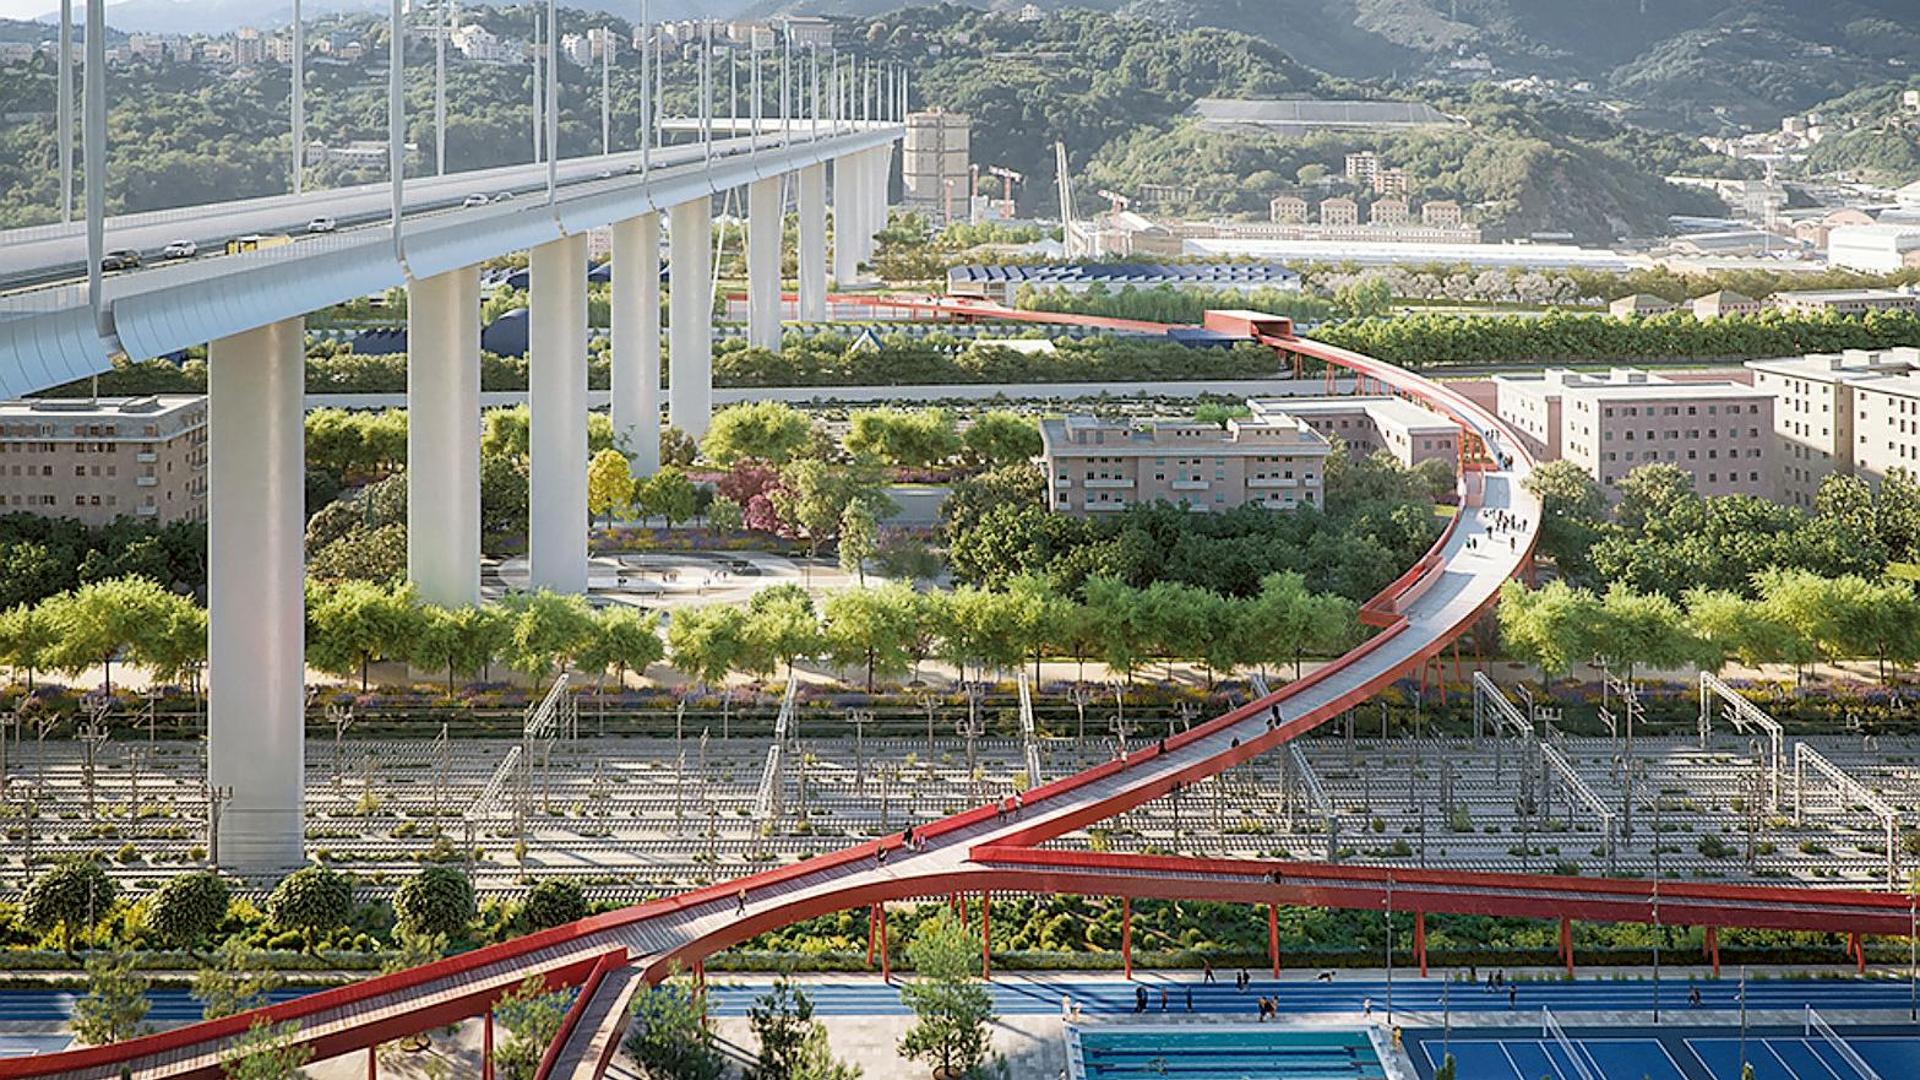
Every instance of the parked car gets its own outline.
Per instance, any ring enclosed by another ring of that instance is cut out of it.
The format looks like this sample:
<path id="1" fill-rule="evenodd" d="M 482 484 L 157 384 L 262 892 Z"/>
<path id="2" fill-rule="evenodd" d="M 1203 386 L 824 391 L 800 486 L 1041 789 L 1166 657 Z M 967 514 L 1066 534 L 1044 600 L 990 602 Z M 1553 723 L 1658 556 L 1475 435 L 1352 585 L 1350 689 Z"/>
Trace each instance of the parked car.
<path id="1" fill-rule="evenodd" d="M 337 227 L 335 219 L 330 216 L 321 216 L 310 220 L 306 227 L 306 231 L 310 234 L 334 233 Z"/>
<path id="2" fill-rule="evenodd" d="M 163 249 L 161 254 L 163 259 L 190 259 L 197 255 L 197 244 L 189 240 L 177 240 L 166 245 Z"/>
<path id="3" fill-rule="evenodd" d="M 136 268 L 142 266 L 142 259 L 138 251 L 131 249 L 115 249 L 107 252 L 103 255 L 100 268 L 104 271 L 122 270 Z"/>
<path id="4" fill-rule="evenodd" d="M 490 200 L 485 194 L 477 193 L 467 195 L 462 203 L 462 208 L 469 208 L 487 205 Z"/>

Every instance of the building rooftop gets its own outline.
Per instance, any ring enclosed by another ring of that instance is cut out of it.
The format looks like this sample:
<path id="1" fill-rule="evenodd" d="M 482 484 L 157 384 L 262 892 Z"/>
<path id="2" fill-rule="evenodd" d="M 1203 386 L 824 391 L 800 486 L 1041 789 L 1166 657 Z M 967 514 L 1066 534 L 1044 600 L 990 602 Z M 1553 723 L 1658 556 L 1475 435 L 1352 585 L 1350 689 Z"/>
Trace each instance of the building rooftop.
<path id="1" fill-rule="evenodd" d="M 1879 351 L 1854 349 L 1836 353 L 1816 353 L 1803 356 L 1747 361 L 1745 366 L 1753 370 L 1816 381 L 1830 382 L 1868 377 L 1886 373 L 1920 369 L 1920 347 L 1897 347 Z"/>
<path id="2" fill-rule="evenodd" d="M 148 418 L 165 416 L 183 409 L 204 404 L 206 399 L 204 395 L 165 394 L 157 395 L 87 398 L 35 398 L 0 401 L 0 418 L 97 418 L 104 419 L 130 417 Z"/>
<path id="3" fill-rule="evenodd" d="M 1297 285 L 1301 275 L 1279 263 L 1196 263 L 1192 264 L 1100 263 L 1069 264 L 1006 265 L 972 264 L 954 267 L 948 271 L 949 282 L 1002 282 L 1043 286 L 1099 283 L 1117 286 L 1154 286 L 1165 284 Z"/>
<path id="4" fill-rule="evenodd" d="M 1251 399 L 1248 403 L 1257 417 L 1305 416 L 1365 412 L 1377 422 L 1411 432 L 1452 432 L 1458 429 L 1458 423 L 1402 398 L 1381 396 L 1290 398 Z"/>
<path id="5" fill-rule="evenodd" d="M 1147 456 L 1187 449 L 1211 453 L 1230 448 L 1274 448 L 1290 453 L 1326 452 L 1331 444 L 1302 420 L 1287 416 L 1234 418 L 1225 427 L 1189 418 L 1161 418 L 1143 422 L 1104 419 L 1088 415 L 1072 415 L 1062 418 L 1044 418 L 1039 426 L 1048 455 Z"/>
<path id="6" fill-rule="evenodd" d="M 1615 367 L 1603 372 L 1584 372 L 1561 368 L 1551 368 L 1539 373 L 1497 374 L 1493 379 L 1502 392 L 1516 390 L 1551 398 L 1572 392 L 1610 397 L 1643 397 L 1650 391 L 1692 398 L 1709 397 L 1750 397 L 1759 392 L 1748 384 L 1726 381 L 1678 381 L 1638 368 Z"/>
<path id="7" fill-rule="evenodd" d="M 1909 297 L 1915 294 L 1899 289 L 1866 289 L 1803 290 L 1775 292 L 1773 300 L 1795 300 L 1817 302 L 1827 302 L 1870 299 L 1887 300 Z"/>
<path id="8" fill-rule="evenodd" d="M 1307 129 L 1316 128 L 1399 128 L 1454 125 L 1459 122 L 1429 105 L 1417 102 L 1353 100 L 1247 100 L 1203 98 L 1195 102 L 1193 111 L 1203 124 L 1210 126 Z"/>

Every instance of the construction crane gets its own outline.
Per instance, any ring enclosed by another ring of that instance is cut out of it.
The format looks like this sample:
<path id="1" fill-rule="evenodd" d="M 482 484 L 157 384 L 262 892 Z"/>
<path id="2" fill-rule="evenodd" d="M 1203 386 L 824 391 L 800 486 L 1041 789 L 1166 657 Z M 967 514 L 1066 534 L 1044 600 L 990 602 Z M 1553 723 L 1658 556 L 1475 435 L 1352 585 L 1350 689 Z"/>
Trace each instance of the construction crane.
<path id="1" fill-rule="evenodd" d="M 1096 193 L 1109 201 L 1110 212 L 1117 213 L 1127 209 L 1130 205 L 1131 200 L 1126 196 L 1108 189 L 1101 189 Z"/>

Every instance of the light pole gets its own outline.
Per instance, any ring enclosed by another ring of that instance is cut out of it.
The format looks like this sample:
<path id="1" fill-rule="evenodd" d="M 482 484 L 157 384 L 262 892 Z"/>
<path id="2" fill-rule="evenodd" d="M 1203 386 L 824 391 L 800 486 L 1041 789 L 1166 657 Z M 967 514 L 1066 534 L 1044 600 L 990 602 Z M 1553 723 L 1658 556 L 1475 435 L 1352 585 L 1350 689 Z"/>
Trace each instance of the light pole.
<path id="1" fill-rule="evenodd" d="M 391 231 L 394 254 L 397 261 L 404 261 L 402 229 L 405 141 L 404 112 L 404 41 L 403 0 L 391 0 L 389 23 L 390 42 L 388 103 Z"/>
<path id="2" fill-rule="evenodd" d="M 1660 948 L 1662 931 L 1659 912 L 1658 886 L 1659 882 L 1657 877 L 1653 884 L 1651 905 L 1654 931 L 1652 948 L 1653 968 L 1653 1021 L 1657 1026 L 1660 1022 Z"/>
<path id="3" fill-rule="evenodd" d="M 1385 917 L 1386 939 L 1386 1008 L 1388 1025 L 1392 1026 L 1393 1016 L 1393 926 L 1392 919 L 1394 879 L 1389 871 L 1386 881 Z"/>

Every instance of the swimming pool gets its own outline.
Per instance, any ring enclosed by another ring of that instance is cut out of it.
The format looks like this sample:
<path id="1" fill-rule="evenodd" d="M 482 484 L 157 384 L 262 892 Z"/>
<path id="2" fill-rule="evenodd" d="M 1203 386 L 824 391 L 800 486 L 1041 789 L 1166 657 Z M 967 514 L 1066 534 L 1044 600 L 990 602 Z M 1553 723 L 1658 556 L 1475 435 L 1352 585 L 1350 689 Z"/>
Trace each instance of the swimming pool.
<path id="1" fill-rule="evenodd" d="M 1067 1028 L 1072 1080 L 1127 1080 L 1131 1078 L 1173 1077 L 1182 1080 L 1384 1080 L 1385 1071 L 1364 1031 L 1306 1031 L 1242 1025 L 1120 1027 Z"/>

